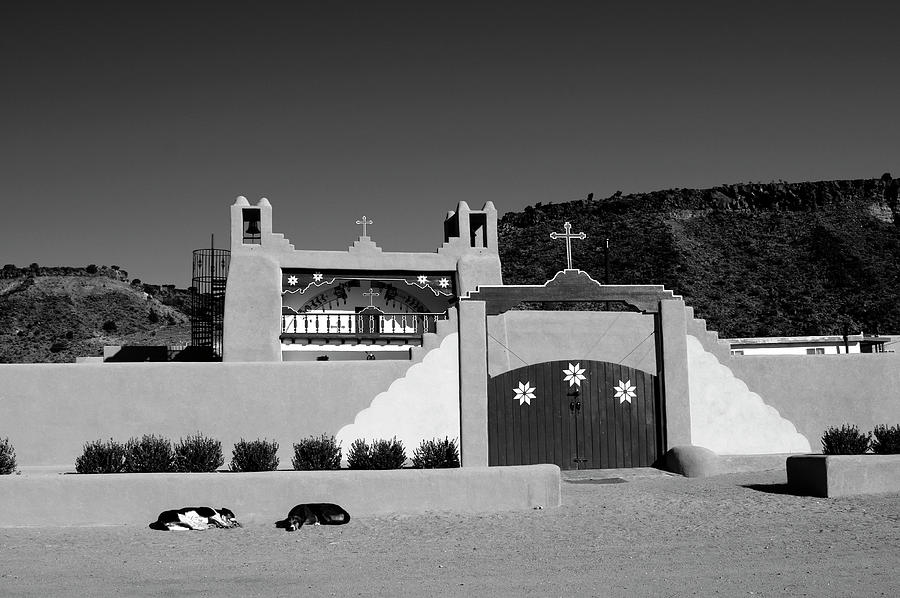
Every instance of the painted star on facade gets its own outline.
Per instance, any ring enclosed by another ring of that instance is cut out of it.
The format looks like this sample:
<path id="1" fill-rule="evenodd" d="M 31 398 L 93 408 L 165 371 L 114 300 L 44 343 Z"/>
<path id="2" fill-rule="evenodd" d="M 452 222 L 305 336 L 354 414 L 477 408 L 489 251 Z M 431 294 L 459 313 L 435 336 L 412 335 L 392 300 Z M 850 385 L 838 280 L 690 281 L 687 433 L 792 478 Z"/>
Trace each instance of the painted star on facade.
<path id="1" fill-rule="evenodd" d="M 323 274 L 318 272 L 313 274 L 313 281 L 316 282 L 321 282 L 323 278 Z"/>
<path id="2" fill-rule="evenodd" d="M 427 276 L 423 275 L 421 275 L 417 277 L 417 283 L 423 285 L 428 284 L 428 280 Z"/>
<path id="3" fill-rule="evenodd" d="M 580 386 L 581 381 L 587 379 L 584 375 L 585 369 L 580 367 L 580 363 L 573 365 L 570 361 L 568 369 L 564 369 L 563 372 L 567 376 L 563 380 L 569 382 L 570 387 L 574 385 Z"/>
<path id="4" fill-rule="evenodd" d="M 438 283 L 441 288 L 445 288 L 449 287 L 450 283 L 449 278 L 448 280 L 445 276 L 444 278 L 439 279 Z"/>
<path id="5" fill-rule="evenodd" d="M 288 284 L 291 286 L 295 286 L 298 282 L 298 280 L 296 276 L 289 276 L 287 280 Z"/>
<path id="6" fill-rule="evenodd" d="M 625 382 L 619 381 L 619 385 L 613 388 L 616 392 L 615 397 L 619 399 L 621 404 L 627 401 L 631 404 L 633 398 L 636 398 L 636 393 L 634 392 L 636 388 L 629 380 Z"/>
<path id="7" fill-rule="evenodd" d="M 513 389 L 515 393 L 513 400 L 519 400 L 520 406 L 526 403 L 531 404 L 531 399 L 535 398 L 536 387 L 531 387 L 530 381 L 524 383 L 520 382 L 517 388 Z"/>

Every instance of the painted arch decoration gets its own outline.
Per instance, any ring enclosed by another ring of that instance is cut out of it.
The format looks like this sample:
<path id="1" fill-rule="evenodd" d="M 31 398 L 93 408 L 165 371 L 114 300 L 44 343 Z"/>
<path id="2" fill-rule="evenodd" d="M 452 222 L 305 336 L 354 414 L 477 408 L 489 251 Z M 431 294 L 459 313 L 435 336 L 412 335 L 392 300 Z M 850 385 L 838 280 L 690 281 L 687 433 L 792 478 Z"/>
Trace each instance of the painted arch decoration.
<path id="1" fill-rule="evenodd" d="M 443 313 L 456 298 L 455 272 L 442 271 L 392 272 L 361 272 L 320 269 L 282 269 L 282 305 L 284 314 L 299 314 L 314 310 L 361 308 L 373 305 L 388 309 L 419 313 Z"/>

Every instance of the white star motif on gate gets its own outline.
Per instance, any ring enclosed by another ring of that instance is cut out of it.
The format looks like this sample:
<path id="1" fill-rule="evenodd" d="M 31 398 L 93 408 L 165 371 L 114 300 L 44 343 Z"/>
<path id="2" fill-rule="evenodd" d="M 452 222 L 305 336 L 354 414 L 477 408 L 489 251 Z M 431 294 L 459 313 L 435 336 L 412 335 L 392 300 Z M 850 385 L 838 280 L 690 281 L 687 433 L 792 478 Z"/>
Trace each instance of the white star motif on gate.
<path id="1" fill-rule="evenodd" d="M 298 280 L 296 276 L 292 276 L 288 277 L 287 281 L 289 285 L 294 286 L 297 284 Z"/>
<path id="2" fill-rule="evenodd" d="M 318 282 L 322 281 L 323 278 L 323 274 L 318 272 L 313 274 L 313 280 L 314 282 Z"/>
<path id="3" fill-rule="evenodd" d="M 427 276 L 423 275 L 421 275 L 417 277 L 417 283 L 423 285 L 428 284 L 428 280 Z"/>
<path id="4" fill-rule="evenodd" d="M 442 288 L 446 288 L 449 286 L 450 282 L 447 278 L 441 278 L 438 282 L 439 286 Z"/>
<path id="5" fill-rule="evenodd" d="M 636 398 L 636 393 L 634 392 L 636 388 L 629 380 L 625 382 L 619 381 L 619 385 L 613 388 L 616 392 L 615 397 L 619 399 L 621 404 L 626 401 L 631 404 L 633 398 Z"/>
<path id="6" fill-rule="evenodd" d="M 529 382 L 521 383 L 520 381 L 517 388 L 513 389 L 515 393 L 513 400 L 519 400 L 520 406 L 525 403 L 531 404 L 531 399 L 535 399 L 535 393 L 536 387 L 531 387 Z"/>
<path id="7" fill-rule="evenodd" d="M 580 363 L 573 365 L 570 361 L 568 369 L 564 369 L 563 372 L 567 376 L 563 380 L 569 382 L 570 387 L 574 385 L 580 386 L 581 381 L 587 379 L 584 375 L 585 369 L 580 367 Z"/>

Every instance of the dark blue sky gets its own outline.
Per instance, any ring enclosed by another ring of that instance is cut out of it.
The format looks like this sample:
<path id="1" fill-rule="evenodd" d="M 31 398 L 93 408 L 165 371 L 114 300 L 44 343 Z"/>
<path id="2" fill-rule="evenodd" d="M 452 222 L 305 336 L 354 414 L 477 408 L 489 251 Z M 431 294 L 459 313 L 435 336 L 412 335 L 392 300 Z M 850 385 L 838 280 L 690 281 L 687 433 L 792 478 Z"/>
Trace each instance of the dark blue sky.
<path id="1" fill-rule="evenodd" d="M 190 284 L 190 250 L 208 245 L 210 233 L 225 247 L 229 206 L 237 195 L 270 198 L 276 226 L 299 248 L 344 249 L 360 234 L 354 222 L 364 214 L 375 220 L 369 235 L 386 250 L 433 251 L 441 241 L 443 216 L 462 199 L 477 207 L 491 199 L 502 213 L 531 204 L 674 187 L 706 187 L 728 182 L 879 177 L 886 170 L 900 177 L 900 12 L 895 3 L 767 2 L 543 2 L 207 2 L 68 2 L 56 4 L 22 0 L 0 4 L 0 263 L 56 265 L 117 264 L 147 282 Z"/>

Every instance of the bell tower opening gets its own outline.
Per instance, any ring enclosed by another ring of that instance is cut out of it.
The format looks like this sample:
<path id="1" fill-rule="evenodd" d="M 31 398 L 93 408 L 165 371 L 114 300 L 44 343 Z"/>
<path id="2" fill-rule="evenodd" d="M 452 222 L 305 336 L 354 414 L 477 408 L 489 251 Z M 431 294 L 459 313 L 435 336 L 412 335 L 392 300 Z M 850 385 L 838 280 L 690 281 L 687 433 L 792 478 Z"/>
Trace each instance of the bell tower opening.
<path id="1" fill-rule="evenodd" d="M 261 217 L 259 208 L 244 208 L 242 211 L 242 220 L 243 244 L 255 244 L 257 245 L 261 243 L 261 236 L 260 221 Z"/>
<path id="2" fill-rule="evenodd" d="M 487 234 L 487 214 L 483 213 L 473 212 L 469 214 L 470 234 L 470 243 L 471 247 L 488 247 Z"/>

